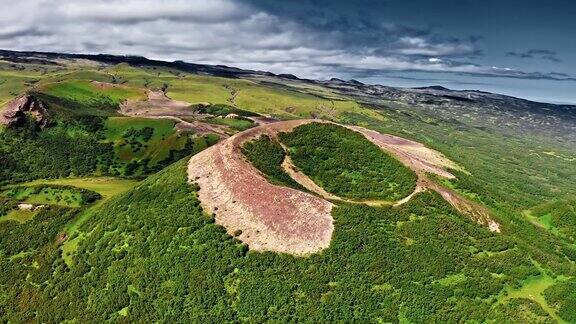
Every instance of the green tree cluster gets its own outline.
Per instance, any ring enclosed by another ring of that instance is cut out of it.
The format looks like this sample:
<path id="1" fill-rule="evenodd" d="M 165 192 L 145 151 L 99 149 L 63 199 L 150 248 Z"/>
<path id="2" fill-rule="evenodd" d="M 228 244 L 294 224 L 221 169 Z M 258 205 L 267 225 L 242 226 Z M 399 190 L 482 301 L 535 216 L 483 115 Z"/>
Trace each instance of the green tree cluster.
<path id="1" fill-rule="evenodd" d="M 362 135 L 338 125 L 311 123 L 295 128 L 292 132 L 280 134 L 279 139 L 289 147 L 289 153 L 295 165 L 319 185 L 327 191 L 342 197 L 354 199 L 381 199 L 393 201 L 406 196 L 414 190 L 416 183 L 416 176 L 414 172 L 370 142 Z"/>

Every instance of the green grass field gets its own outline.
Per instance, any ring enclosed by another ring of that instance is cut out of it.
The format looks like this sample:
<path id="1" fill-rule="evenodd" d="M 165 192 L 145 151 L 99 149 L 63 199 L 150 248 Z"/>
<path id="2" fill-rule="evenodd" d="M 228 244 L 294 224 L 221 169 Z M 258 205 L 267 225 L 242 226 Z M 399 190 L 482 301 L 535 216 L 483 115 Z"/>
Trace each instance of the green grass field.
<path id="1" fill-rule="evenodd" d="M 57 205 L 69 207 L 79 207 L 82 203 L 82 198 L 81 193 L 72 189 L 54 188 L 47 187 L 42 189 L 38 192 L 32 187 L 16 187 L 2 194 L 13 199 L 26 203 L 38 205 Z"/>
<path id="2" fill-rule="evenodd" d="M 525 280 L 520 288 L 511 288 L 507 289 L 505 295 L 499 299 L 499 303 L 505 303 L 512 299 L 523 298 L 529 299 L 535 302 L 547 313 L 559 323 L 567 323 L 556 315 L 556 310 L 549 305 L 544 296 L 544 291 L 560 281 L 547 275 L 541 275 Z"/>
<path id="3" fill-rule="evenodd" d="M 115 195 L 119 194 L 135 186 L 139 182 L 135 180 L 121 179 L 109 177 L 91 177 L 87 178 L 73 178 L 51 179 L 47 180 L 41 179 L 15 185 L 6 186 L 0 194 L 2 196 L 6 197 L 26 203 L 36 205 L 54 205 L 66 207 L 79 207 L 83 206 L 81 194 L 72 188 L 67 188 L 63 189 L 47 187 L 40 190 L 34 190 L 34 187 L 41 187 L 45 185 L 60 186 L 69 186 L 88 190 L 96 192 L 102 196 L 102 199 L 96 202 L 96 206 L 101 204 Z M 7 215 L 0 218 L 0 221 L 15 220 L 21 223 L 28 221 L 34 217 L 39 211 L 14 209 L 9 211 Z"/>
<path id="4" fill-rule="evenodd" d="M 135 186 L 139 182 L 136 180 L 115 178 L 111 177 L 87 177 L 83 178 L 75 178 L 45 179 L 41 179 L 19 184 L 17 186 L 34 186 L 46 184 L 51 185 L 61 185 L 72 186 L 97 192 L 103 196 L 102 202 L 103 202 L 115 195 L 119 194 Z"/>
<path id="5" fill-rule="evenodd" d="M 82 103 L 90 103 L 96 100 L 110 100 L 113 104 L 118 104 L 127 99 L 134 99 L 145 98 L 144 92 L 140 90 L 120 85 L 112 87 L 102 88 L 99 87 L 86 80 L 81 80 L 73 79 L 54 83 L 50 83 L 43 86 L 43 92 L 60 98 L 64 98 Z"/>
<path id="6" fill-rule="evenodd" d="M 31 219 L 36 215 L 36 211 L 26 210 L 10 210 L 7 215 L 0 218 L 0 222 L 5 221 L 12 220 L 16 221 L 20 223 L 24 223 Z"/>
<path id="7" fill-rule="evenodd" d="M 175 122 L 168 119 L 153 119 L 126 117 L 110 117 L 106 122 L 104 133 L 107 142 L 112 142 L 117 156 L 123 161 L 129 162 L 135 159 L 140 160 L 145 159 L 149 159 L 152 166 L 167 158 L 172 150 L 179 150 L 183 149 L 188 140 L 188 135 L 177 133 L 174 128 Z M 153 131 L 151 136 L 147 139 L 140 137 L 128 136 L 130 131 L 138 131 L 146 128 L 151 128 Z"/>

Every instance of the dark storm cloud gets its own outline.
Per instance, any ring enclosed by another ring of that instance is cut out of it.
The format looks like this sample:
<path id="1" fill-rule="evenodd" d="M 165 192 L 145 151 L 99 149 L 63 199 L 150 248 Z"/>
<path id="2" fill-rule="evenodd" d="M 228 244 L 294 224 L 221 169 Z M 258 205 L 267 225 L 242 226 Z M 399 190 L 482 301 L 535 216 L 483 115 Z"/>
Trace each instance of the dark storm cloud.
<path id="1" fill-rule="evenodd" d="M 528 59 L 535 59 L 533 58 L 546 60 L 558 63 L 562 61 L 557 58 L 557 54 L 555 51 L 544 49 L 533 49 L 523 52 L 507 52 L 506 55 L 512 57 Z"/>
<path id="2" fill-rule="evenodd" d="M 539 72 L 527 72 L 509 69 L 505 69 L 494 67 L 486 67 L 472 63 L 466 62 L 444 62 L 442 66 L 436 69 L 410 68 L 402 69 L 394 71 L 393 69 L 367 69 L 359 67 L 349 68 L 338 67 L 344 70 L 349 77 L 362 78 L 373 78 L 381 76 L 388 76 L 392 73 L 403 72 L 415 73 L 422 72 L 446 73 L 464 76 L 503 78 L 525 80 L 571 81 L 576 81 L 576 78 L 564 73 L 552 72 L 547 73 Z M 412 77 L 399 77 L 395 76 L 395 78 L 410 80 L 430 81 L 435 79 Z M 480 84 L 475 81 L 470 84 Z M 464 81 L 462 84 L 466 84 Z"/>
<path id="3" fill-rule="evenodd" d="M 24 28 L 16 30 L 0 31 L 0 40 L 8 40 L 16 38 L 25 37 L 40 37 L 47 36 L 51 35 L 51 33 L 47 31 L 42 31 L 35 27 L 30 27 L 28 28 Z"/>
<path id="4" fill-rule="evenodd" d="M 401 54 L 427 56 L 459 56 L 463 55 L 476 56 L 481 55 L 481 50 L 477 47 L 478 36 L 459 38 L 436 33 L 429 25 L 414 26 L 383 20 L 379 13 L 387 10 L 388 2 L 382 1 L 359 0 L 350 2 L 321 0 L 285 1 L 245 0 L 246 3 L 287 20 L 292 21 L 305 29 L 331 37 L 331 46 L 345 49 L 350 52 L 368 52 L 380 55 Z"/>

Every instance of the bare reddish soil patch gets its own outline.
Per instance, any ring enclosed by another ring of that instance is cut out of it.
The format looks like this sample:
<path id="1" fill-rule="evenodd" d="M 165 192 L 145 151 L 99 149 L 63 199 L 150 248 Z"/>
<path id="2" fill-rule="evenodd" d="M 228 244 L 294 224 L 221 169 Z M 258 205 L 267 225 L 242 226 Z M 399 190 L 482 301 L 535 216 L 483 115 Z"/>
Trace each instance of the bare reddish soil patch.
<path id="1" fill-rule="evenodd" d="M 266 250 L 299 255 L 317 252 L 329 246 L 333 229 L 333 220 L 331 216 L 332 203 L 314 195 L 289 188 L 270 184 L 260 172 L 245 159 L 241 151 L 242 144 L 264 134 L 272 136 L 281 131 L 289 131 L 295 127 L 311 121 L 288 121 L 265 125 L 247 130 L 215 145 L 192 157 L 188 166 L 189 181 L 197 183 L 200 187 L 198 194 L 204 210 L 214 214 L 217 223 L 225 227 L 230 234 L 236 236 L 255 250 Z"/>
<path id="2" fill-rule="evenodd" d="M 42 127 L 46 126 L 48 123 L 48 114 L 47 109 L 44 103 L 35 97 L 25 94 L 14 99 L 7 103 L 4 107 L 0 107 L 0 125 L 13 126 L 23 123 L 26 118 L 26 115 L 31 115 L 37 124 Z"/>
<path id="3" fill-rule="evenodd" d="M 456 177 L 446 170 L 446 168 L 459 169 L 457 165 L 437 151 L 427 148 L 423 144 L 395 136 L 381 133 L 358 126 L 344 126 L 362 134 L 368 139 L 375 144 L 393 155 L 404 164 L 413 170 L 418 173 L 423 173 L 428 172 L 446 178 L 454 178 Z"/>
<path id="4" fill-rule="evenodd" d="M 457 165 L 437 151 L 427 148 L 423 144 L 391 135 L 378 133 L 378 132 L 361 127 L 355 126 L 344 126 L 364 135 L 368 139 L 381 148 L 392 154 L 404 164 L 416 172 L 418 179 L 417 185 L 415 190 L 412 194 L 397 202 L 395 206 L 405 203 L 413 196 L 418 193 L 428 189 L 433 190 L 440 194 L 447 202 L 460 212 L 466 215 L 476 222 L 487 227 L 490 231 L 497 232 L 501 232 L 500 225 L 490 215 L 489 211 L 482 206 L 467 199 L 455 191 L 444 187 L 428 179 L 426 173 L 434 174 L 445 178 L 452 179 L 456 177 L 445 169 L 447 168 L 460 169 Z"/>
<path id="5" fill-rule="evenodd" d="M 175 120 L 177 123 L 174 128 L 181 131 L 189 130 L 199 135 L 204 135 L 214 133 L 223 138 L 229 137 L 229 129 L 225 126 L 208 124 L 194 119 L 198 117 L 190 107 L 189 103 L 182 101 L 176 101 L 169 98 L 161 91 L 156 91 L 148 90 L 146 100 L 128 100 L 119 107 L 122 114 L 134 117 L 155 118 L 163 118 Z M 185 117 L 191 117 L 191 121 L 184 120 Z"/>
<path id="6" fill-rule="evenodd" d="M 182 101 L 176 101 L 169 98 L 161 91 L 157 91 L 147 90 L 147 100 L 128 100 L 121 105 L 120 109 L 123 114 L 136 117 L 147 117 L 172 116 L 192 116 L 192 110 L 189 103 Z"/>

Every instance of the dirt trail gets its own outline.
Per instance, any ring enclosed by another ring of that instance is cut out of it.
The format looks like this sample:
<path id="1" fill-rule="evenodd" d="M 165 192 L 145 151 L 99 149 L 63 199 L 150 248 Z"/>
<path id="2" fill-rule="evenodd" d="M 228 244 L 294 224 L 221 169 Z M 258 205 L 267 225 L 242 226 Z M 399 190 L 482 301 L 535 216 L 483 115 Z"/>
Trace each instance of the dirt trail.
<path id="1" fill-rule="evenodd" d="M 311 179 L 303 173 L 299 171 L 297 167 L 294 165 L 292 160 L 289 155 L 285 155 L 285 158 L 281 166 L 288 175 L 298 183 L 310 191 L 315 193 L 319 195 L 325 199 L 330 200 L 343 201 L 343 199 L 326 191 L 321 187 L 319 186 Z"/>
<path id="2" fill-rule="evenodd" d="M 188 117 L 193 118 L 198 117 L 190 107 L 189 103 L 182 101 L 176 101 L 167 97 L 164 92 L 147 90 L 147 100 L 129 100 L 120 105 L 120 112 L 125 115 L 135 117 L 172 119 L 178 123 L 174 126 L 178 130 L 190 130 L 199 135 L 204 135 L 214 133 L 218 135 L 222 138 L 228 138 L 230 130 L 225 126 L 208 124 L 197 120 L 187 121 L 182 118 Z"/>
<path id="3" fill-rule="evenodd" d="M 392 205 L 395 207 L 400 206 L 410 201 L 413 197 L 419 193 L 423 192 L 427 190 L 425 185 L 422 184 L 421 181 L 418 181 L 416 186 L 413 192 L 409 195 L 397 201 Z"/>
<path id="4" fill-rule="evenodd" d="M 362 134 L 373 143 L 398 158 L 401 162 L 415 171 L 418 177 L 417 187 L 412 194 L 397 202 L 395 206 L 405 203 L 416 194 L 429 189 L 437 192 L 450 204 L 460 212 L 466 215 L 476 222 L 486 227 L 493 232 L 501 232 L 500 224 L 493 219 L 487 209 L 480 205 L 467 199 L 455 191 L 444 187 L 430 180 L 425 173 L 430 173 L 453 180 L 455 176 L 446 170 L 446 168 L 457 169 L 461 168 L 437 151 L 430 149 L 419 143 L 391 135 L 378 133 L 378 132 L 357 126 L 344 126 L 350 129 L 358 132 Z"/>

